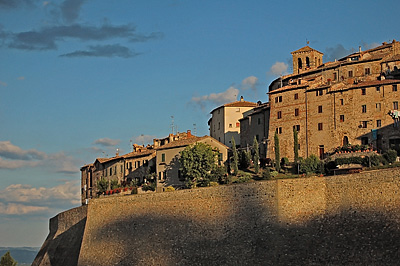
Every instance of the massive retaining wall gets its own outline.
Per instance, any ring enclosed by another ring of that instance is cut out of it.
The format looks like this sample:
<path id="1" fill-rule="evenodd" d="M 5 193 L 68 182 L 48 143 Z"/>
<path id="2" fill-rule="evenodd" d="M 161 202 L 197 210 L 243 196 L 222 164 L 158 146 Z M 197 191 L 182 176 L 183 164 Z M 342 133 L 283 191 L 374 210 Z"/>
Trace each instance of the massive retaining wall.
<path id="1" fill-rule="evenodd" d="M 391 169 L 351 175 L 268 181 L 190 190 L 183 190 L 170 193 L 158 193 L 130 196 L 105 198 L 91 201 L 88 206 L 86 223 L 78 257 L 77 265 L 257 265 L 397 265 L 400 259 L 400 169 Z"/>

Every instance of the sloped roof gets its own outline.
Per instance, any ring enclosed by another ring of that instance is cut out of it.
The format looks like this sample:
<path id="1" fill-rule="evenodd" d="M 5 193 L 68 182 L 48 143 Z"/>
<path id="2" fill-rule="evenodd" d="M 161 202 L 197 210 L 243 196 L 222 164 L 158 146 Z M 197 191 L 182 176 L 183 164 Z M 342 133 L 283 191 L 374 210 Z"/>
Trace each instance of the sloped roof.
<path id="1" fill-rule="evenodd" d="M 209 113 L 212 113 L 216 110 L 223 107 L 256 107 L 257 105 L 257 103 L 246 101 L 242 100 L 244 101 L 237 101 L 230 103 L 225 104 L 214 109 Z"/>
<path id="2" fill-rule="evenodd" d="M 291 52 L 291 54 L 304 52 L 315 51 L 321 54 L 324 54 L 320 52 L 319 51 L 312 48 L 307 45 L 307 46 L 301 48 L 295 51 Z"/>
<path id="3" fill-rule="evenodd" d="M 174 141 L 170 143 L 164 145 L 157 148 L 156 150 L 161 150 L 187 146 L 193 144 L 202 140 L 209 139 L 207 138 L 211 139 L 216 142 L 219 143 L 227 148 L 229 148 L 227 146 L 215 139 L 207 135 L 200 137 L 194 136 L 180 140 Z"/>
<path id="4" fill-rule="evenodd" d="M 153 149 L 148 149 L 143 151 L 137 152 L 131 152 L 122 156 L 124 158 L 131 158 L 147 156 L 153 154 L 151 153 L 155 153 L 155 150 Z"/>

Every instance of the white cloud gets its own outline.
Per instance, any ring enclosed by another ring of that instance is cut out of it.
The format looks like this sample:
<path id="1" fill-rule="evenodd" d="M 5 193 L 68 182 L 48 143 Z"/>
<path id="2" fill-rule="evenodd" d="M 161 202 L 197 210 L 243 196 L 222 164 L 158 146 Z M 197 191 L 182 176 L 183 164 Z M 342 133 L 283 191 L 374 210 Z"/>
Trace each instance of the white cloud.
<path id="1" fill-rule="evenodd" d="M 133 142 L 140 145 L 145 144 L 145 145 L 149 143 L 151 143 L 154 141 L 152 140 L 158 137 L 151 135 L 140 135 L 142 136 L 138 136 L 133 138 Z"/>
<path id="2" fill-rule="evenodd" d="M 6 204 L 0 202 L 0 214 L 13 215 L 20 215 L 36 213 L 43 213 L 48 211 L 50 209 L 47 207 L 39 206 L 35 206 L 19 204 L 12 203 Z"/>
<path id="3" fill-rule="evenodd" d="M 242 88 L 243 90 L 247 90 L 250 89 L 255 91 L 258 84 L 258 78 L 254 76 L 250 76 L 246 78 L 242 81 Z"/>
<path id="4" fill-rule="evenodd" d="M 94 143 L 95 144 L 107 147 L 111 146 L 115 146 L 119 144 L 120 142 L 120 140 L 115 140 L 108 138 L 102 138 L 95 140 Z"/>
<path id="5" fill-rule="evenodd" d="M 198 105 L 203 109 L 204 109 L 206 105 L 210 103 L 216 105 L 221 105 L 227 103 L 236 101 L 239 93 L 238 89 L 232 86 L 225 91 L 226 92 L 216 93 L 211 93 L 211 94 L 198 97 L 192 97 L 191 102 L 192 102 Z"/>
<path id="6" fill-rule="evenodd" d="M 71 204 L 79 204 L 80 200 L 80 188 L 79 181 L 74 182 L 69 181 L 57 186 L 49 188 L 41 187 L 36 188 L 30 185 L 18 184 L 13 184 L 0 191 L 0 199 L 7 202 L 12 203 L 28 203 L 32 205 L 36 204 L 41 205 L 50 206 L 56 202 L 63 201 L 67 202 Z"/>
<path id="7" fill-rule="evenodd" d="M 288 69 L 288 65 L 286 63 L 282 62 L 277 62 L 271 67 L 270 72 L 271 74 L 277 76 L 284 75 L 286 74 Z"/>
<path id="8" fill-rule="evenodd" d="M 26 150 L 24 150 L 19 147 L 14 145 L 9 141 L 0 141 L 0 157 L 7 158 L 7 159 L 26 160 L 41 160 L 46 158 L 46 154 L 44 152 L 38 151 L 34 149 Z"/>

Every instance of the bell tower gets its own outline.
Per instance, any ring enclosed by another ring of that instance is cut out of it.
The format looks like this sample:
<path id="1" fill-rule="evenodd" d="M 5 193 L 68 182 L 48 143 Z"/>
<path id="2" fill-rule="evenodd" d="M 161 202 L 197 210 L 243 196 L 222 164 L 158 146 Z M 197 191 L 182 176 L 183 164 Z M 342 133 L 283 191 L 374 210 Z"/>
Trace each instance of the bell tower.
<path id="1" fill-rule="evenodd" d="M 302 48 L 293 52 L 291 52 L 293 61 L 293 74 L 299 74 L 306 71 L 318 68 L 319 66 L 323 64 L 323 53 L 320 52 L 308 46 L 306 46 Z"/>

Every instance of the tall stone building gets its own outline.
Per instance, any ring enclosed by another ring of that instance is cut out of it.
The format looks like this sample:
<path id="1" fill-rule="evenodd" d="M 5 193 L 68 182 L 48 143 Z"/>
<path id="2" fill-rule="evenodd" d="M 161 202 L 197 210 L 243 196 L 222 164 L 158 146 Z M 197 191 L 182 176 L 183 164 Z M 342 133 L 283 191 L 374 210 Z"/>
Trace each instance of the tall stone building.
<path id="1" fill-rule="evenodd" d="M 232 149 L 232 145 L 231 141 L 233 136 L 236 143 L 236 145 L 240 145 L 240 122 L 239 120 L 245 116 L 247 112 L 251 110 L 258 105 L 252 102 L 244 101 L 243 97 L 241 97 L 240 101 L 237 101 L 220 106 L 211 111 L 211 117 L 208 122 L 210 132 L 210 136 Z"/>
<path id="2" fill-rule="evenodd" d="M 394 41 L 369 50 L 356 52 L 333 62 L 322 63 L 323 54 L 307 46 L 292 52 L 293 62 L 293 73 L 274 80 L 269 87 L 270 112 L 268 146 L 267 157 L 274 158 L 274 136 L 277 132 L 280 143 L 280 156 L 294 159 L 294 147 L 293 130 L 298 130 L 299 156 L 304 157 L 314 154 L 322 158 L 339 146 L 350 144 L 368 145 L 379 151 L 383 151 L 390 148 L 400 150 L 399 104 L 400 96 L 400 81 L 399 77 L 400 59 L 400 42 Z"/>

